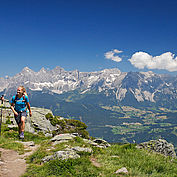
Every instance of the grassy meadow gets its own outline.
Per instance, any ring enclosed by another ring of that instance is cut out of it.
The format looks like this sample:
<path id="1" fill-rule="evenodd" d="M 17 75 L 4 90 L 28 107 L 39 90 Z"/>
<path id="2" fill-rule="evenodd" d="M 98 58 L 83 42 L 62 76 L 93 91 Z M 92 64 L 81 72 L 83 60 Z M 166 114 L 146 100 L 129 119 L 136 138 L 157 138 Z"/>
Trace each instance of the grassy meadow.
<path id="1" fill-rule="evenodd" d="M 112 144 L 110 147 L 103 149 L 98 148 L 84 142 L 81 137 L 77 137 L 72 140 L 68 142 L 58 144 L 54 146 L 51 143 L 42 133 L 36 135 L 29 133 L 25 132 L 25 139 L 22 141 L 33 141 L 40 146 L 34 153 L 26 158 L 27 168 L 26 172 L 22 177 L 55 177 L 60 176 L 67 177 L 79 176 L 77 177 L 101 176 L 105 177 L 118 176 L 153 177 L 173 177 L 177 176 L 177 160 L 166 157 L 162 155 L 150 152 L 143 150 L 137 149 L 135 144 Z M 83 152 L 79 154 L 82 157 L 77 159 L 61 160 L 58 159 L 44 163 L 42 163 L 41 159 L 46 156 L 52 154 L 57 151 L 62 150 L 68 147 L 75 147 L 73 146 L 87 147 L 91 147 L 94 151 L 91 153 L 87 153 Z M 25 153 L 24 145 L 15 141 L 19 140 L 18 137 L 17 129 L 11 130 L 7 128 L 7 125 L 2 124 L 2 130 L 0 140 L 0 148 L 12 149 L 16 151 L 21 154 Z M 115 172 L 122 167 L 126 167 L 129 173 L 125 174 L 116 174 Z"/>

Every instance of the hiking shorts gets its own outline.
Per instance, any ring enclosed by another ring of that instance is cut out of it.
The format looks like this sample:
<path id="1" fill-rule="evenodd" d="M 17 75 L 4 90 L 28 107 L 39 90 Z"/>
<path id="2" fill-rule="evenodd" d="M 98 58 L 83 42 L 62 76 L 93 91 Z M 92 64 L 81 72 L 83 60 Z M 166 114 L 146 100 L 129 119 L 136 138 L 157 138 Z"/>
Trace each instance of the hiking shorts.
<path id="1" fill-rule="evenodd" d="M 14 115 L 17 125 L 18 124 L 22 123 L 21 122 L 21 118 L 23 115 L 26 119 L 27 115 L 26 111 L 22 112 L 18 112 L 18 116 Z"/>

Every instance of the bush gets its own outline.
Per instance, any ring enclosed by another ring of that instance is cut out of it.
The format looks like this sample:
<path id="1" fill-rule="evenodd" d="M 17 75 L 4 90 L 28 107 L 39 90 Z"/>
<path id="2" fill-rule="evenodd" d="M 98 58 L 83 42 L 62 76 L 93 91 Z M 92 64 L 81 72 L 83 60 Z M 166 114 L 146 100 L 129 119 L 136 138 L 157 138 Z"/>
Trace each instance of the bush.
<path id="1" fill-rule="evenodd" d="M 11 124 L 10 118 L 9 118 L 6 120 L 6 124 Z"/>
<path id="2" fill-rule="evenodd" d="M 84 123 L 78 120 L 70 119 L 65 119 L 65 120 L 67 124 L 78 128 L 79 129 L 86 129 L 87 127 L 88 126 Z"/>
<path id="3" fill-rule="evenodd" d="M 89 135 L 88 131 L 84 130 L 80 130 L 76 129 L 76 132 L 80 134 L 78 135 L 81 135 L 82 139 L 83 138 L 89 139 Z"/>
<path id="4" fill-rule="evenodd" d="M 53 118 L 49 118 L 50 122 L 53 126 L 57 126 L 55 125 L 58 124 L 58 119 L 55 117 L 51 117 Z"/>
<path id="5" fill-rule="evenodd" d="M 45 115 L 46 119 L 49 120 L 49 119 L 54 117 L 53 116 L 51 113 L 49 113 Z"/>

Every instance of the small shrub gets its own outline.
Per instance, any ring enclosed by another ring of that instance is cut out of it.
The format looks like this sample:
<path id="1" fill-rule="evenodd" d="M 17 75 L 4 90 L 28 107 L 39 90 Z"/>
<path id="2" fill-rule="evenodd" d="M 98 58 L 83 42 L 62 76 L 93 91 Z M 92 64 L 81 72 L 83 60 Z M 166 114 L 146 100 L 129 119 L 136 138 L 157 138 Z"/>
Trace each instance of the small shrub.
<path id="1" fill-rule="evenodd" d="M 78 135 L 81 135 L 82 139 L 83 138 L 89 139 L 89 135 L 88 131 L 84 130 L 80 130 L 76 129 L 76 132 L 80 134 Z"/>
<path id="2" fill-rule="evenodd" d="M 53 118 L 49 118 L 50 122 L 53 126 L 56 126 L 58 123 L 58 119 L 55 117 L 51 117 Z"/>
<path id="3" fill-rule="evenodd" d="M 6 120 L 6 124 L 11 124 L 10 118 L 9 118 Z"/>
<path id="4" fill-rule="evenodd" d="M 82 143 L 83 145 L 84 142 L 82 138 L 77 136 L 75 137 L 74 138 L 75 142 Z"/>
<path id="5" fill-rule="evenodd" d="M 61 126 L 62 130 L 63 129 L 66 127 L 66 123 L 65 120 L 61 120 L 57 119 L 57 124 Z"/>
<path id="6" fill-rule="evenodd" d="M 46 151 L 42 149 L 39 149 L 33 153 L 30 157 L 28 157 L 27 161 L 28 163 L 39 164 L 41 163 L 41 159 L 45 157 L 47 155 Z"/>
<path id="7" fill-rule="evenodd" d="M 41 131 L 40 130 L 37 134 L 40 136 L 43 136 L 44 138 L 45 134 Z"/>
<path id="8" fill-rule="evenodd" d="M 47 119 L 50 120 L 48 119 L 53 118 L 53 115 L 51 113 L 49 113 L 45 115 L 46 119 Z"/>
<path id="9" fill-rule="evenodd" d="M 67 124 L 78 128 L 79 129 L 86 129 L 87 127 L 88 126 L 84 123 L 78 120 L 70 119 L 65 119 L 65 120 Z"/>
<path id="10" fill-rule="evenodd" d="M 61 126 L 62 129 L 64 129 L 66 125 L 66 122 L 63 120 L 58 119 L 61 117 L 57 116 L 54 116 L 50 113 L 49 113 L 45 115 L 46 119 L 50 121 L 50 123 L 54 126 L 58 125 L 57 124 Z"/>
<path id="11" fill-rule="evenodd" d="M 74 169 L 74 167 L 76 163 L 76 161 L 72 159 L 67 159 L 69 160 L 55 160 L 51 161 L 45 165 L 46 170 L 48 171 L 48 175 L 64 175 L 65 172 L 65 174 L 68 173 L 72 173 L 72 172 Z"/>

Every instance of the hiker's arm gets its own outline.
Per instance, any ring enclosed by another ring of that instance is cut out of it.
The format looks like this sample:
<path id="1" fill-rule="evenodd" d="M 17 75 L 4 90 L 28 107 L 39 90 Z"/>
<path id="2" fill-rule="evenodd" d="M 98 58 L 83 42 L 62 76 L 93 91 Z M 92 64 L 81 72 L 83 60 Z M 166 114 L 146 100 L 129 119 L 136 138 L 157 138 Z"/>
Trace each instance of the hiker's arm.
<path id="1" fill-rule="evenodd" d="M 29 111 L 30 118 L 32 115 L 32 114 L 29 102 L 27 102 L 27 106 Z"/>
<path id="2" fill-rule="evenodd" d="M 11 104 L 11 109 L 16 116 L 18 116 L 18 113 L 15 111 L 14 106 L 16 104 L 12 103 Z"/>

